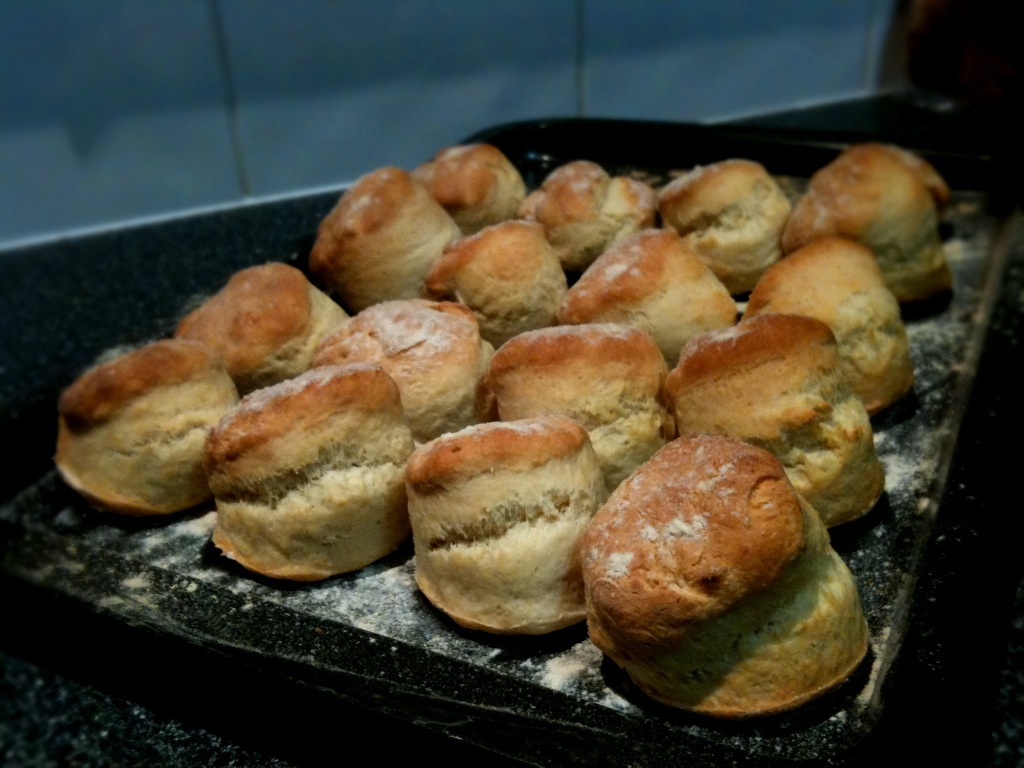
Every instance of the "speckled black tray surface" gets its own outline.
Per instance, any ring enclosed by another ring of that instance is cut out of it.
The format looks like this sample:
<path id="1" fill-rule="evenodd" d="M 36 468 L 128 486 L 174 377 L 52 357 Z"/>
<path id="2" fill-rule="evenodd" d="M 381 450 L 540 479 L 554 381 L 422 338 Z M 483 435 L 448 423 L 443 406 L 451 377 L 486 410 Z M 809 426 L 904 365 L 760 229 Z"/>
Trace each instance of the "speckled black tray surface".
<path id="1" fill-rule="evenodd" d="M 79 372 L 106 349 L 167 335 L 186 307 L 215 290 L 238 268 L 274 259 L 304 265 L 317 224 L 338 197 L 333 193 L 224 211 L 0 253 L 0 437 L 20 448 L 0 486 L 0 571 L 26 585 L 66 595 L 126 624 L 143 624 L 159 634 L 263 664 L 269 669 L 406 720 L 418 722 L 534 764 L 727 764 L 839 763 L 872 731 L 884 711 L 890 670 L 900 655 L 923 560 L 931 548 L 951 460 L 1008 255 L 1019 243 L 989 158 L 938 154 L 930 157 L 953 184 L 954 196 L 943 226 L 944 244 L 955 277 L 952 293 L 905 311 L 917 381 L 910 397 L 874 418 L 876 442 L 887 472 L 886 495 L 866 518 L 833 531 L 833 543 L 856 577 L 871 630 L 871 652 L 862 667 L 838 691 L 791 714 L 749 722 L 721 723 L 651 704 L 589 643 L 582 625 L 544 638 L 496 638 L 460 630 L 431 607 L 415 590 L 411 545 L 360 572 L 311 585 L 285 585 L 254 577 L 219 556 L 208 540 L 215 515 L 211 504 L 165 520 L 124 520 L 96 512 L 65 487 L 51 467 L 57 395 Z M 835 155 L 835 145 L 815 140 L 685 126 L 616 123 L 604 127 L 570 122 L 497 128 L 481 136 L 501 146 L 534 184 L 557 163 L 583 157 L 658 182 L 694 164 L 738 156 L 759 160 L 798 190 L 801 179 Z"/>

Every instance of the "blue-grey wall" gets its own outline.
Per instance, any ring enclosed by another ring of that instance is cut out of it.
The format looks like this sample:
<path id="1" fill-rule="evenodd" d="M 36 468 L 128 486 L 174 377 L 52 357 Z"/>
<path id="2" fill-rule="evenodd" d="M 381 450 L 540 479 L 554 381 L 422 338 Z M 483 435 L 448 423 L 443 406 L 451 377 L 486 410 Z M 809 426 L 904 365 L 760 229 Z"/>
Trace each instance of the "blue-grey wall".
<path id="1" fill-rule="evenodd" d="M 477 130 L 503 122 L 554 116 L 592 116 L 707 121 L 872 93 L 880 89 L 879 68 L 897 0 L 521 0 L 499 3 L 476 0 L 131 0 L 4 0 L 0 5 L 0 246 L 81 228 L 342 184 L 384 164 L 412 167 Z"/>

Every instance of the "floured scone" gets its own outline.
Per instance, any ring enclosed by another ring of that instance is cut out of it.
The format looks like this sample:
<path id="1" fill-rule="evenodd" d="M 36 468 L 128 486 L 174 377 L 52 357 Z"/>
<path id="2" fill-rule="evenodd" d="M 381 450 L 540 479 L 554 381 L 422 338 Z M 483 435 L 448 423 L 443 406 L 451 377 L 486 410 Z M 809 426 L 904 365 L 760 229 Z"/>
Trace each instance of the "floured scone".
<path id="1" fill-rule="evenodd" d="M 558 321 L 567 324 L 614 322 L 626 324 L 648 332 L 654 338 L 669 366 L 674 366 L 684 343 L 706 331 L 735 325 L 738 308 L 729 293 L 708 267 L 674 231 L 661 229 L 647 229 L 617 242 L 600 255 L 568 292 L 558 312 Z"/>
<path id="2" fill-rule="evenodd" d="M 681 234 L 733 295 L 750 291 L 762 273 L 782 256 L 780 239 L 791 210 L 790 203 L 780 187 L 761 164 L 749 160 L 733 159 L 695 168 L 670 182 L 658 191 L 658 209 L 664 224 Z"/>
<path id="3" fill-rule="evenodd" d="M 486 143 L 452 146 L 442 150 L 430 161 L 412 171 L 413 177 L 424 184 L 434 197 L 452 217 L 466 236 L 486 227 L 514 218 L 526 194 L 526 186 L 518 170 L 498 148 Z"/>
<path id="4" fill-rule="evenodd" d="M 668 368 L 653 338 L 647 332 L 619 324 L 599 323 L 556 327 L 523 333 L 504 344 L 494 355 L 485 381 L 494 398 L 499 418 L 508 421 L 555 413 L 574 419 L 589 432 L 609 489 L 613 488 L 675 434 L 672 418 L 663 400 L 662 388 Z"/>
<path id="5" fill-rule="evenodd" d="M 203 465 L 203 445 L 208 433 L 223 415 L 238 403 L 238 393 L 222 361 L 206 346 L 190 340 L 156 341 L 89 369 L 62 393 L 58 406 L 59 424 L 55 461 L 62 478 L 96 508 L 132 516 L 159 515 L 187 509 L 211 497 Z"/>
<path id="6" fill-rule="evenodd" d="M 402 169 L 386 166 L 363 176 L 341 196 L 336 206 L 320 224 L 316 241 L 309 257 L 310 271 L 320 286 L 338 297 L 349 311 L 356 312 L 382 301 L 423 297 L 425 276 L 446 245 L 462 235 L 458 225 L 423 185 Z"/>
<path id="7" fill-rule="evenodd" d="M 914 381 L 914 370 L 909 354 L 908 339 L 898 303 L 886 284 L 876 259 L 867 247 L 846 238 L 828 237 L 813 242 L 795 251 L 766 272 L 750 294 L 743 321 L 768 312 L 803 315 L 823 320 L 832 330 L 838 343 L 840 359 L 848 380 L 870 415 L 876 413 L 899 399 L 909 391 Z"/>
<path id="8" fill-rule="evenodd" d="M 407 418 L 417 442 L 425 442 L 445 433 L 487 420 L 492 416 L 492 403 L 487 391 L 480 385 L 493 353 L 492 346 L 481 338 L 477 321 L 469 308 L 457 303 L 420 300 L 387 301 L 368 308 L 338 326 L 322 342 L 313 359 L 312 366 L 365 362 L 380 365 L 397 383 Z"/>
<path id="9" fill-rule="evenodd" d="M 780 459 L 794 487 L 818 512 L 828 527 L 860 517 L 872 508 L 884 489 L 884 470 L 875 450 L 871 424 L 863 404 L 853 391 L 840 364 L 837 342 L 828 325 L 816 319 L 795 315 L 767 314 L 748 319 L 732 329 L 710 332 L 684 346 L 678 365 L 666 378 L 665 388 L 680 434 L 692 431 L 730 435 L 767 449 Z"/>
<path id="10" fill-rule="evenodd" d="M 478 320 L 481 336 L 496 348 L 520 332 L 553 325 L 558 308 L 567 290 L 566 276 L 552 247 L 545 237 L 543 227 L 535 222 L 513 220 L 487 227 L 475 234 L 455 241 L 447 247 L 426 278 L 427 293 L 434 299 L 458 301 L 471 309 Z"/>
<path id="11" fill-rule="evenodd" d="M 806 194 L 797 202 L 783 233 L 782 244 L 785 253 L 789 253 L 817 239 L 831 235 L 850 237 L 870 248 L 878 260 L 887 284 L 900 302 L 925 299 L 951 287 L 952 277 L 939 235 L 939 208 L 948 197 L 948 189 L 935 170 L 921 159 L 903 150 L 882 144 L 858 144 L 847 148 L 832 162 L 812 175 Z"/>
<path id="12" fill-rule="evenodd" d="M 578 543 L 580 535 L 607 494 L 596 456 L 586 433 L 577 423 L 562 417 L 548 416 L 525 420 L 478 425 L 443 436 L 417 449 L 409 459 L 406 476 L 415 552 L 417 584 L 430 602 L 464 627 L 499 634 L 543 634 L 583 621 L 585 611 Z"/>
<path id="13" fill-rule="evenodd" d="M 405 464 L 415 445 L 401 406 L 397 385 L 379 366 L 357 364 L 316 368 L 296 378 L 250 394 L 210 432 L 205 448 L 206 466 L 218 510 L 213 542 L 224 554 L 250 570 L 274 578 L 310 581 L 356 570 L 392 552 L 409 534 L 404 478 Z"/>
<path id="14" fill-rule="evenodd" d="M 283 263 L 269 263 L 237 271 L 221 290 L 180 321 L 175 332 L 176 337 L 199 341 L 214 350 L 225 363 L 241 394 L 294 377 L 308 369 L 314 351 L 328 331 L 347 316 L 344 310 L 310 282 L 299 269 Z"/>
<path id="15" fill-rule="evenodd" d="M 719 718 L 746 718 L 791 710 L 841 684 L 858 666 L 868 651 L 868 629 L 851 572 L 832 548 L 821 520 L 793 489 L 781 465 L 770 453 L 727 436 L 690 434 L 669 443 L 614 492 L 589 525 L 581 544 L 589 633 L 593 643 L 621 667 L 644 693 L 667 705 Z"/>
<path id="16" fill-rule="evenodd" d="M 583 271 L 611 244 L 640 230 L 655 225 L 656 197 L 654 189 L 642 182 L 625 177 L 611 177 L 596 163 L 581 160 L 568 163 L 552 171 L 538 189 L 528 195 L 519 209 L 519 217 L 541 223 L 564 268 L 571 271 Z"/>

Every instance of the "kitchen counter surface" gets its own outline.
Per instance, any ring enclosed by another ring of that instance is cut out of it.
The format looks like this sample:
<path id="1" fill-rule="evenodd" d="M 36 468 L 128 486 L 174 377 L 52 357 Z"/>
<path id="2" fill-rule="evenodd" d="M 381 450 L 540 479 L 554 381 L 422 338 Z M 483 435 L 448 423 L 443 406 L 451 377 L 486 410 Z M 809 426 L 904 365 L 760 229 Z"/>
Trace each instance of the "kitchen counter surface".
<path id="1" fill-rule="evenodd" d="M 439 722 L 443 712 L 424 712 L 418 725 L 376 714 L 366 701 L 345 701 L 312 684 L 292 680 L 287 669 L 272 669 L 176 641 L 143 626 L 129 626 L 93 612 L 69 598 L 0 576 L 4 616 L 0 629 L 0 766 L 182 765 L 307 766 L 342 761 L 373 731 L 373 754 L 435 753 L 451 765 L 520 765 L 468 742 L 474 736 L 464 723 Z M 909 623 L 910 631 L 893 676 L 883 718 L 862 747 L 842 764 L 880 764 L 882 758 L 965 765 L 1024 766 L 1024 559 L 1016 553 L 1014 489 L 1016 459 L 1002 436 L 1022 424 L 1020 400 L 1008 376 L 1009 364 L 1019 358 L 1024 298 L 1024 253 L 1011 253 L 973 391 L 971 412 L 977 416 L 962 425 L 934 543 L 928 550 Z M 743 120 L 743 124 L 782 131 L 800 130 L 940 149 L 948 146 L 1004 153 L 1011 130 L 1004 116 L 959 109 L 926 94 L 910 92 Z"/>

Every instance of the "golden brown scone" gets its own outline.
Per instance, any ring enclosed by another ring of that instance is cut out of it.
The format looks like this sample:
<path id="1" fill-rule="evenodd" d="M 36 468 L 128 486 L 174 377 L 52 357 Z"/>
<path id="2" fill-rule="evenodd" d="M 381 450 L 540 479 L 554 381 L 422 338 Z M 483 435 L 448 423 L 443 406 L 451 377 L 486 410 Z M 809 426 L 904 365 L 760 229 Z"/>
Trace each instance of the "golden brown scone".
<path id="1" fill-rule="evenodd" d="M 909 153 L 881 144 L 857 144 L 846 149 L 832 162 L 813 174 L 806 194 L 797 202 L 783 233 L 782 246 L 785 253 L 790 253 L 816 239 L 831 235 L 846 236 L 869 247 L 878 260 L 887 284 L 900 303 L 924 299 L 952 287 L 952 277 L 938 232 L 939 215 L 936 201 L 948 199 L 948 190 L 936 172 L 922 160 L 915 164 Z"/>
<path id="2" fill-rule="evenodd" d="M 640 689 L 663 704 L 719 718 L 748 718 L 791 710 L 841 684 L 860 664 L 868 648 L 868 630 L 852 575 L 830 544 L 828 534 L 814 510 L 794 491 L 777 459 L 766 451 L 725 436 L 688 434 L 668 444 L 615 491 L 591 522 L 581 542 L 589 634 L 594 644 L 625 670 Z"/>
<path id="3" fill-rule="evenodd" d="M 418 442 L 425 442 L 445 433 L 491 419 L 492 401 L 481 383 L 493 353 L 492 346 L 481 338 L 476 320 L 471 310 L 461 304 L 414 299 L 387 302 L 369 307 L 338 326 L 324 340 L 314 356 L 312 366 L 333 365 L 354 362 L 373 363 L 382 367 L 397 383 L 412 432 Z"/>
<path id="4" fill-rule="evenodd" d="M 792 208 L 783 191 L 761 164 L 745 159 L 731 159 L 704 166 L 699 166 L 670 182 L 658 191 L 658 209 L 664 224 L 681 234 L 732 294 L 748 293 L 766 268 L 782 257 L 780 238 Z"/>
<path id="5" fill-rule="evenodd" d="M 413 531 L 417 584 L 429 601 L 463 627 L 499 634 L 543 634 L 580 622 L 585 614 L 578 544 L 580 535 L 607 494 L 597 459 L 586 432 L 569 418 L 545 415 L 534 419 L 478 425 L 441 437 L 417 449 L 409 459 L 406 475 L 409 511 Z"/>
<path id="6" fill-rule="evenodd" d="M 254 572 L 275 578 L 310 581 L 356 570 L 392 552 L 409 534 L 404 478 L 405 463 L 414 446 L 395 383 L 379 366 L 355 364 L 317 368 L 291 380 L 248 394 L 237 408 L 225 416 L 210 434 L 205 445 L 206 468 L 217 505 L 217 521 L 212 541 L 224 554 Z"/>
<path id="7" fill-rule="evenodd" d="M 545 237 L 543 227 L 535 222 L 513 220 L 487 227 L 476 234 L 456 240 L 447 247 L 426 278 L 427 293 L 434 299 L 457 301 L 469 307 L 476 316 L 482 337 L 496 348 L 517 333 L 553 325 L 556 313 L 567 289 L 566 277 L 552 247 Z"/>
<path id="8" fill-rule="evenodd" d="M 611 177 L 596 163 L 581 160 L 568 163 L 553 170 L 542 183 L 541 187 L 528 195 L 519 209 L 519 217 L 541 222 L 564 268 L 573 271 L 583 271 L 611 244 L 640 230 L 654 225 L 656 212 L 656 193 L 648 184 L 626 177 Z"/>
<path id="9" fill-rule="evenodd" d="M 238 392 L 221 360 L 209 348 L 188 339 L 156 341 L 89 369 L 62 393 L 58 406 L 59 424 L 55 461 L 60 474 L 69 485 L 97 508 L 131 516 L 160 515 L 187 509 L 211 497 L 203 465 L 203 444 L 209 431 L 238 401 Z"/>
<path id="10" fill-rule="evenodd" d="M 423 296 L 425 276 L 445 246 L 461 235 L 458 225 L 423 185 L 401 168 L 385 167 L 364 175 L 342 195 L 335 207 L 321 223 L 309 260 L 310 271 L 319 285 L 339 298 L 349 311 L 358 312 L 373 304 L 389 300 L 416 298 Z"/>
<path id="11" fill-rule="evenodd" d="M 762 277 L 750 295 L 743 320 L 770 312 L 810 316 L 823 321 L 832 329 L 838 344 L 841 363 L 853 390 L 863 402 L 869 414 L 874 414 L 898 400 L 910 390 L 914 382 L 914 372 L 909 353 L 907 332 L 901 317 L 899 304 L 887 286 L 876 259 L 868 248 L 847 238 L 827 237 L 813 242 L 797 250 L 770 268 Z"/>
<path id="12" fill-rule="evenodd" d="M 566 324 L 605 322 L 623 323 L 648 332 L 655 340 L 669 366 L 674 366 L 683 345 L 692 338 L 708 330 L 730 326 L 736 323 L 737 307 L 729 293 L 708 267 L 676 233 L 670 230 L 648 229 L 617 242 L 602 253 L 569 290 L 558 312 L 558 322 Z"/>
<path id="13" fill-rule="evenodd" d="M 452 217 L 466 236 L 486 227 L 514 218 L 526 194 L 526 186 L 518 170 L 498 148 L 488 143 L 451 146 L 442 150 L 430 161 L 413 170 L 412 176 L 425 185 L 434 197 Z"/>
<path id="14" fill-rule="evenodd" d="M 175 332 L 176 337 L 199 341 L 215 351 L 223 359 L 241 394 L 294 377 L 308 369 L 314 351 L 328 331 L 347 316 L 343 309 L 310 282 L 299 269 L 283 263 L 269 263 L 237 271 L 220 291 L 180 321 Z"/>
<path id="15" fill-rule="evenodd" d="M 663 399 L 662 388 L 667 371 L 666 363 L 652 337 L 644 331 L 620 324 L 590 324 L 555 327 L 522 333 L 505 343 L 495 354 L 487 374 L 487 386 L 493 394 L 500 420 L 509 421 L 556 413 L 576 420 L 588 431 L 610 490 L 674 435 L 674 424 Z"/>
<path id="16" fill-rule="evenodd" d="M 816 319 L 794 315 L 764 314 L 722 331 L 713 331 L 690 342 L 683 350 L 678 365 L 667 377 L 665 388 L 680 434 L 692 431 L 732 435 L 768 450 L 780 459 L 796 490 L 817 510 L 828 527 L 857 518 L 870 510 L 884 490 L 884 470 L 875 450 L 872 428 L 865 407 L 853 391 L 840 364 L 837 342 L 828 325 Z"/>

